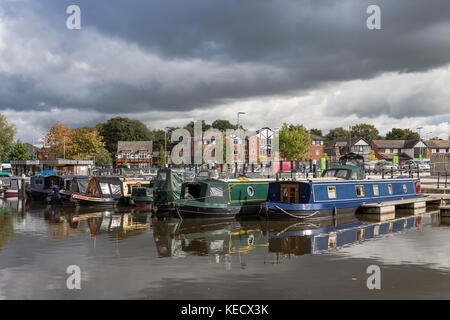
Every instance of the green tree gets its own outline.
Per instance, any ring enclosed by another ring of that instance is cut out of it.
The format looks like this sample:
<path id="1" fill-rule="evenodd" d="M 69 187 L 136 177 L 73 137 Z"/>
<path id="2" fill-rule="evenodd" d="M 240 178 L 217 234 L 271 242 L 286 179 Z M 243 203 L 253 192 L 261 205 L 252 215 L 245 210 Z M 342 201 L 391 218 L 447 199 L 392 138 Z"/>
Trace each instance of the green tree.
<path id="1" fill-rule="evenodd" d="M 89 156 L 93 156 L 103 149 L 104 149 L 105 145 L 101 137 L 96 130 L 90 130 L 86 128 L 79 128 L 72 131 L 71 134 L 72 139 L 71 152 L 70 154 L 73 159 L 84 159 Z"/>
<path id="2" fill-rule="evenodd" d="M 331 143 L 335 140 L 343 140 L 348 139 L 349 135 L 349 131 L 341 127 L 339 127 L 337 128 L 331 129 L 327 135 L 325 135 L 326 142 L 327 144 Z"/>
<path id="3" fill-rule="evenodd" d="M 159 154 L 158 163 L 160 167 L 164 167 L 166 165 L 167 161 L 166 154 L 163 146 L 161 146 L 159 152 Z"/>
<path id="4" fill-rule="evenodd" d="M 112 159 L 111 154 L 104 148 L 102 148 L 98 150 L 96 154 L 94 154 L 95 158 L 95 166 L 102 167 L 111 167 L 112 165 Z"/>
<path id="5" fill-rule="evenodd" d="M 322 131 L 322 130 L 314 128 L 312 129 L 310 129 L 309 133 L 310 131 L 310 133 L 320 137 L 324 137 Z"/>
<path id="6" fill-rule="evenodd" d="M 149 129 L 140 121 L 127 118 L 120 117 L 116 117 L 110 119 L 105 123 L 98 125 L 97 127 L 101 136 L 102 136 L 105 143 L 105 147 L 111 154 L 115 154 L 117 151 L 117 147 L 118 141 L 148 141 L 152 140 L 152 135 Z"/>
<path id="7" fill-rule="evenodd" d="M 19 140 L 18 139 L 12 147 L 9 155 L 9 159 L 12 160 L 25 160 L 29 159 L 29 151 L 27 145 Z"/>
<path id="8" fill-rule="evenodd" d="M 420 138 L 419 134 L 416 132 L 411 131 L 410 129 L 392 128 L 386 135 L 386 139 L 389 140 L 419 140 Z"/>
<path id="9" fill-rule="evenodd" d="M 9 124 L 5 116 L 1 114 L 0 115 L 0 162 L 3 161 L 7 160 L 10 151 L 14 142 L 14 137 L 16 133 L 16 128 L 14 124 Z"/>
<path id="10" fill-rule="evenodd" d="M 293 160 L 297 160 L 305 158 L 309 150 L 309 146 L 311 145 L 312 141 L 306 129 L 303 125 L 297 126 L 290 126 L 286 123 L 284 123 L 279 133 L 279 148 L 281 157 L 286 159 Z"/>
<path id="11" fill-rule="evenodd" d="M 126 154 L 124 156 L 123 154 L 122 161 L 122 165 L 123 167 L 127 167 L 128 163 L 128 158 Z"/>
<path id="12" fill-rule="evenodd" d="M 362 123 L 352 127 L 351 134 L 352 137 L 358 137 L 363 139 L 367 142 L 369 143 L 373 140 L 377 139 L 379 136 L 379 131 L 372 125 L 364 123 Z"/>
<path id="13" fill-rule="evenodd" d="M 228 129 L 233 129 L 233 130 L 237 129 L 237 125 L 235 125 L 231 124 L 228 120 L 215 120 L 212 124 L 211 126 L 216 129 L 221 130 L 219 131 L 224 132 Z"/>
<path id="14" fill-rule="evenodd" d="M 165 130 L 162 130 L 156 129 L 151 131 L 151 139 L 153 143 L 153 149 L 155 150 L 159 150 L 162 146 L 164 149 L 165 140 L 166 138 L 166 145 L 169 150 L 173 149 L 172 148 L 172 144 L 170 140 L 171 134 L 170 128 L 168 131 L 170 132 L 165 134 Z"/>

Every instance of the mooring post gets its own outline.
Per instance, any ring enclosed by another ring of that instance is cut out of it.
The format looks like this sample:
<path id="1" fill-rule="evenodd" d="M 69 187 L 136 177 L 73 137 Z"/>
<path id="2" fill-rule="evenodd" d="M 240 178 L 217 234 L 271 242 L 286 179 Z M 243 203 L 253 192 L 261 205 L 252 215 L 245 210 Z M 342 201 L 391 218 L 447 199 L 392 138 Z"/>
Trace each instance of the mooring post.
<path id="1" fill-rule="evenodd" d="M 313 177 L 316 178 L 317 176 L 317 168 L 316 164 L 313 164 Z"/>
<path id="2" fill-rule="evenodd" d="M 381 169 L 382 179 L 384 179 L 384 168 Z"/>
<path id="3" fill-rule="evenodd" d="M 437 189 L 439 189 L 440 181 L 440 173 L 438 170 L 437 184 Z"/>
<path id="4" fill-rule="evenodd" d="M 417 163 L 417 178 L 420 179 L 420 172 L 419 174 L 420 168 L 419 170 L 419 166 Z"/>
<path id="5" fill-rule="evenodd" d="M 393 179 L 394 173 L 394 166 L 392 166 L 391 171 L 391 179 Z"/>
<path id="6" fill-rule="evenodd" d="M 293 176 L 293 169 L 294 171 L 293 163 L 294 163 L 292 160 L 290 162 L 291 168 L 290 172 L 291 170 L 291 175 L 290 175 L 292 180 Z"/>
<path id="7" fill-rule="evenodd" d="M 448 174 L 446 171 L 445 176 L 445 183 L 444 188 L 447 188 L 447 180 Z"/>

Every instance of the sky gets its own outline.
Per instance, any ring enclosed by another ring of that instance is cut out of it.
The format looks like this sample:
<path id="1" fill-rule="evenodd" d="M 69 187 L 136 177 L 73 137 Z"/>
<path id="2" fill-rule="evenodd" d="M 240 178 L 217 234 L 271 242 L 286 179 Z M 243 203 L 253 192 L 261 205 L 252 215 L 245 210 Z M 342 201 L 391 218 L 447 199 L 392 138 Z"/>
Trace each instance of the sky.
<path id="1" fill-rule="evenodd" d="M 147 0 L 0 0 L 0 112 L 18 127 L 17 138 L 32 143 L 42 139 L 48 126 L 60 121 L 72 128 L 103 122 L 114 116 L 124 116 L 143 121 L 150 129 L 184 125 L 193 120 L 227 119 L 233 123 L 237 123 L 237 112 L 246 112 L 239 120 L 246 128 L 279 127 L 285 122 L 305 125 L 308 129 L 319 128 L 325 133 L 331 128 L 366 123 L 374 124 L 383 135 L 393 127 L 408 128 L 420 132 L 423 138 L 438 136 L 447 140 L 450 132 L 450 2 L 446 0 L 411 0 L 405 1 L 367 0 Z M 379 5 L 381 12 L 381 30 L 368 30 L 366 22 L 368 5 Z M 79 5 L 81 12 L 81 29 L 69 30 L 65 24 L 69 16 L 65 11 L 69 5 Z"/>

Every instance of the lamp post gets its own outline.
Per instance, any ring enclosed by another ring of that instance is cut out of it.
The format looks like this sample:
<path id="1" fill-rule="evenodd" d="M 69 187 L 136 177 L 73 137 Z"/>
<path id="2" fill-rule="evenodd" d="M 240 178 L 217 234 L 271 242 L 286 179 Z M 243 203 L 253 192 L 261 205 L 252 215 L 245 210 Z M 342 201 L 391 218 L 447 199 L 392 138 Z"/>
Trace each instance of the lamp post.
<path id="1" fill-rule="evenodd" d="M 167 156 L 166 144 L 167 136 L 166 138 L 167 129 L 170 129 L 170 127 L 165 127 L 164 131 L 165 133 L 164 149 L 165 156 L 166 166 L 167 164 L 168 160 L 167 162 L 168 157 Z"/>
<path id="2" fill-rule="evenodd" d="M 239 118 L 241 114 L 247 114 L 244 112 L 238 112 L 237 115 L 237 122 L 238 138 L 239 138 L 238 141 L 241 141 L 241 137 L 240 124 Z M 239 153 L 242 156 L 243 151 L 241 147 L 238 144 L 238 148 L 241 149 Z M 245 161 L 245 157 L 244 155 L 244 159 Z"/>
<path id="3" fill-rule="evenodd" d="M 423 129 L 423 127 L 417 127 L 417 130 L 419 130 L 419 140 L 422 141 L 421 136 L 421 129 Z M 420 147 L 420 158 L 424 158 L 422 156 L 422 149 L 424 148 Z"/>

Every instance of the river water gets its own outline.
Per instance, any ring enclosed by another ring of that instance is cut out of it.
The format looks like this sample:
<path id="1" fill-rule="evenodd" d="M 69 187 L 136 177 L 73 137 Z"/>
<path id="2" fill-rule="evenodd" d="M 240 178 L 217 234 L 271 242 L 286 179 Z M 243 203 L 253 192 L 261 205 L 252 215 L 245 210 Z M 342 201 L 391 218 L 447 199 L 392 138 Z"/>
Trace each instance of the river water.
<path id="1" fill-rule="evenodd" d="M 397 217 L 393 221 L 382 223 L 364 221 L 360 216 L 327 221 L 317 221 L 307 224 L 291 221 L 235 220 L 182 220 L 165 217 L 153 217 L 149 209 L 127 207 L 111 209 L 85 208 L 16 201 L 0 202 L 0 299 L 399 299 L 403 298 L 450 299 L 450 222 L 432 212 L 416 217 Z M 81 274 L 80 289 L 68 289 L 68 266 L 78 266 Z M 379 289 L 369 289 L 367 283 L 374 283 L 369 266 L 379 266 Z"/>

